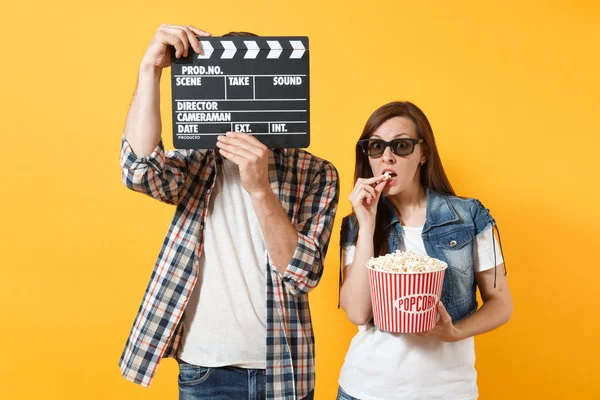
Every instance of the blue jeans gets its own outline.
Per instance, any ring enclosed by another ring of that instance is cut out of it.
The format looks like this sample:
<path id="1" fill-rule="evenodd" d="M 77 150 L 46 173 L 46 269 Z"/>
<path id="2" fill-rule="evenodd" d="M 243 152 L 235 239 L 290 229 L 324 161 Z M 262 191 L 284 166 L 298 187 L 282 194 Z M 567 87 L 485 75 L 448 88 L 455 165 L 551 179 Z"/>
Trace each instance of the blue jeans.
<path id="1" fill-rule="evenodd" d="M 249 369 L 234 367 L 221 367 L 215 368 L 203 367 L 185 363 L 180 361 L 179 366 L 180 371 L 178 380 L 179 392 L 179 400 L 264 400 L 266 397 L 265 387 L 266 377 L 265 370 L 259 369 Z M 309 395 L 301 400 L 313 400 L 313 391 Z"/>
<path id="2" fill-rule="evenodd" d="M 360 399 L 353 397 L 346 393 L 340 386 L 338 390 L 337 399 L 338 400 L 360 400 Z"/>

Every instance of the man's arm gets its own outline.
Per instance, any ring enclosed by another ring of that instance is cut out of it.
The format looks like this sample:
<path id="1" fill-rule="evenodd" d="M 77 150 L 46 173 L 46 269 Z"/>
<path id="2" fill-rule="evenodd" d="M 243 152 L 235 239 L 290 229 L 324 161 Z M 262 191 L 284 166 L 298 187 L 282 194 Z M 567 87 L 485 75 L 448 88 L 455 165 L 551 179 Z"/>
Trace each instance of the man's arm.
<path id="1" fill-rule="evenodd" d="M 332 165 L 326 164 L 310 187 L 307 195 L 300 206 L 299 214 L 302 218 L 295 227 L 291 224 L 289 217 L 272 191 L 268 179 L 268 148 L 252 136 L 241 133 L 229 133 L 224 137 L 219 137 L 217 144 L 223 157 L 231 160 L 239 166 L 242 184 L 251 197 L 272 264 L 282 276 L 283 281 L 290 292 L 295 295 L 307 293 L 317 285 L 322 274 L 324 258 L 328 246 L 338 200 L 339 185 L 337 172 Z"/>
<path id="2" fill-rule="evenodd" d="M 134 96 L 126 121 L 124 133 L 134 152 L 140 157 L 149 157 L 158 145 L 161 139 L 160 96 L 160 80 L 163 69 L 171 65 L 170 47 L 174 46 L 176 58 L 187 57 L 190 47 L 198 53 L 202 53 L 196 36 L 210 36 L 210 34 L 192 26 L 180 26 L 163 24 L 158 29 L 147 49 L 140 65 L 137 87 Z"/>
<path id="3" fill-rule="evenodd" d="M 339 183 L 338 174 L 334 166 L 329 163 L 324 163 L 312 184 L 308 193 L 302 200 L 298 214 L 300 218 L 296 224 L 296 229 L 298 233 L 298 243 L 294 253 L 282 277 L 284 283 L 290 292 L 295 295 L 308 293 L 317 286 L 322 276 L 325 258 L 331 235 L 339 197 Z"/>
<path id="4" fill-rule="evenodd" d="M 161 140 L 161 131 L 162 129 L 160 111 L 160 81 L 162 70 L 150 65 L 142 63 L 139 70 L 137 86 L 134 95 L 127 117 L 124 131 L 124 135 L 131 147 L 133 152 L 140 157 L 150 157 L 150 156 Z"/>
<path id="5" fill-rule="evenodd" d="M 259 221 L 271 263 L 283 275 L 291 261 L 298 244 L 298 231 L 291 223 L 287 214 L 281 205 L 277 196 L 271 191 L 257 194 L 251 195 L 253 207 Z"/>
<path id="6" fill-rule="evenodd" d="M 121 155 L 122 174 L 124 183 L 133 190 L 144 193 L 167 203 L 174 204 L 178 201 L 179 189 L 184 181 L 187 163 L 185 156 L 182 152 L 165 153 L 161 142 L 160 91 L 160 80 L 163 69 L 171 65 L 170 45 L 176 48 L 176 57 L 186 56 L 191 46 L 197 53 L 201 51 L 196 35 L 205 36 L 210 34 L 191 26 L 185 27 L 170 25 L 161 25 L 157 31 L 148 48 L 140 65 L 137 85 L 125 124 Z"/>

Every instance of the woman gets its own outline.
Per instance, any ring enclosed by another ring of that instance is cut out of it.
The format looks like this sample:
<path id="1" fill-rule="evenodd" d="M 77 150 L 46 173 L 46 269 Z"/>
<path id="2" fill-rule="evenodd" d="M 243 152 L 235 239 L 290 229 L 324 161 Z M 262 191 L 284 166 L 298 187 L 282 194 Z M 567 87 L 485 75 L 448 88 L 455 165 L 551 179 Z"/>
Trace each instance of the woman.
<path id="1" fill-rule="evenodd" d="M 494 234 L 495 221 L 479 200 L 457 197 L 443 169 L 430 124 L 422 111 L 410 102 L 394 102 L 382 106 L 371 115 L 356 147 L 355 186 L 349 198 L 355 212 L 343 220 L 341 240 L 344 264 L 344 278 L 340 296 L 341 305 L 352 323 L 359 325 L 359 331 L 353 339 L 340 374 L 338 400 L 442 399 L 469 400 L 478 398 L 473 336 L 495 329 L 509 320 L 513 308 L 501 252 Z M 440 318 L 433 330 L 419 334 L 396 334 L 380 330 L 371 323 L 372 307 L 366 263 L 370 257 L 386 254 L 397 250 L 412 251 L 440 259 L 448 263 L 438 309 Z M 480 291 L 483 304 L 478 310 L 476 288 Z M 383 178 L 391 173 L 392 179 Z"/>

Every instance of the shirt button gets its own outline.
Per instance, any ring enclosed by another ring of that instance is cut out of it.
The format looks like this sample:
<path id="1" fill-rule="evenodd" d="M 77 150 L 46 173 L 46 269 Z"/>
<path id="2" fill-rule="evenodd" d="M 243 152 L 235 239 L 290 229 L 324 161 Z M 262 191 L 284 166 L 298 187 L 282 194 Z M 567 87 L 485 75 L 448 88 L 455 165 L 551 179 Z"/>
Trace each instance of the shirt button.
<path id="1" fill-rule="evenodd" d="M 454 240 L 451 240 L 449 244 L 451 247 L 455 247 L 457 244 L 458 243 Z"/>

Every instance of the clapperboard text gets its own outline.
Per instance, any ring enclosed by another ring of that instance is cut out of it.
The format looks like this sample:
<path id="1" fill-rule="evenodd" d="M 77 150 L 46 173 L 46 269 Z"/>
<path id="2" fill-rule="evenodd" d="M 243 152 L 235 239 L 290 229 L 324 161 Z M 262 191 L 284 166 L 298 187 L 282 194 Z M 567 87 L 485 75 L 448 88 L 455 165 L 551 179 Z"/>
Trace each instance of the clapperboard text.
<path id="1" fill-rule="evenodd" d="M 223 38 L 203 38 L 200 42 L 203 52 L 173 64 L 172 78 L 174 141 L 179 148 L 214 148 L 216 136 L 228 131 L 251 133 L 271 147 L 306 147 L 309 141 L 309 86 L 307 38 L 301 38 Z"/>

